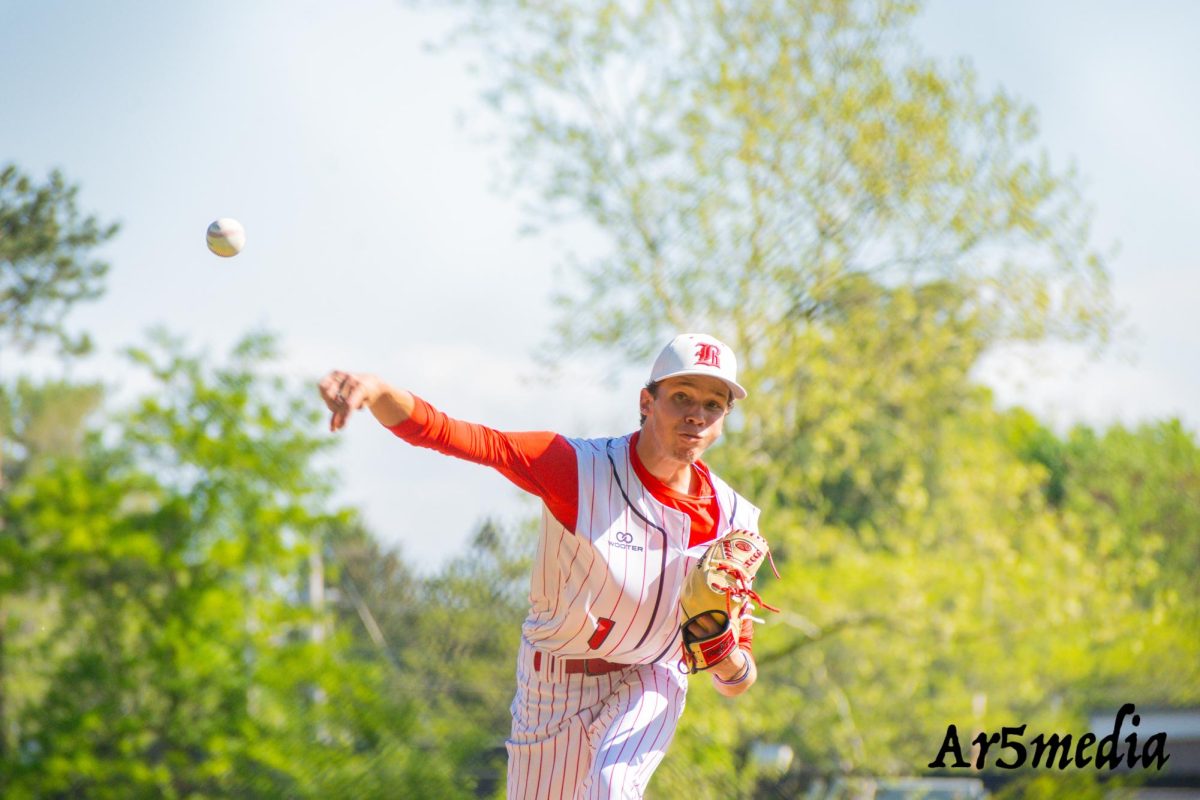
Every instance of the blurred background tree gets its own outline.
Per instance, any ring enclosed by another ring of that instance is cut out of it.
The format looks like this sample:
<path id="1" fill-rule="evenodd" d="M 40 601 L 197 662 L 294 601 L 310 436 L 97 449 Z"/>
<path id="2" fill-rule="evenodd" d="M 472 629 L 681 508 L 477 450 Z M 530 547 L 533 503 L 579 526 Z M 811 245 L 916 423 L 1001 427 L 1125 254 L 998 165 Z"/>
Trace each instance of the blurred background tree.
<path id="1" fill-rule="evenodd" d="M 516 656 L 511 627 L 495 620 L 520 614 L 514 580 L 528 563 L 510 559 L 501 531 L 486 526 L 477 537 L 477 550 L 433 576 L 417 576 L 393 553 L 383 553 L 349 510 L 329 511 L 330 476 L 312 461 L 334 441 L 322 434 L 310 390 L 293 391 L 270 372 L 275 342 L 265 334 L 244 337 L 224 365 L 185 351 L 183 344 L 160 332 L 129 356 L 152 374 L 155 384 L 134 406 L 84 434 L 79 448 L 39 459 L 0 500 L 5 529 L 0 550 L 0 598 L 10 610 L 7 650 L 10 748 L 1 761 L 5 797 L 394 797 L 397 786 L 414 787 L 411 797 L 468 797 L 503 774 L 502 719 L 507 717 L 507 680 Z"/>
<path id="2" fill-rule="evenodd" d="M 982 89 L 967 62 L 943 66 L 924 57 L 907 29 L 920 4 L 890 0 L 629 4 L 587 0 L 549 5 L 515 0 L 460 1 L 464 22 L 452 40 L 482 49 L 484 93 L 511 133 L 507 176 L 522 192 L 534 228 L 583 221 L 607 249 L 596 259 L 569 254 L 558 328 L 546 355 L 561 362 L 583 347 L 641 364 L 673 331 L 706 329 L 733 344 L 749 393 L 711 459 L 732 483 L 760 503 L 786 579 L 762 590 L 785 609 L 759 636 L 763 686 L 735 705 L 700 690 L 653 788 L 664 796 L 750 797 L 762 789 L 747 753 L 752 741 L 788 743 L 808 775 L 908 774 L 925 769 L 951 721 L 968 731 L 1029 722 L 1032 730 L 1080 730 L 1095 704 L 1194 702 L 1200 685 L 1193 516 L 1196 439 L 1176 423 L 1134 433 L 1073 431 L 1064 442 L 1022 410 L 1001 411 L 973 375 L 983 356 L 1013 342 L 1068 342 L 1103 348 L 1117 319 L 1104 258 L 1090 240 L 1089 215 L 1073 171 L 1056 169 L 1037 148 L 1036 112 L 1011 95 Z M 1149 467 L 1159 446 L 1175 454 Z"/>
<path id="3" fill-rule="evenodd" d="M 116 234 L 117 225 L 99 223 L 94 215 L 82 216 L 76 205 L 78 189 L 56 170 L 41 185 L 10 163 L 0 168 L 0 353 L 14 347 L 27 350 L 44 341 L 53 342 L 64 357 L 84 353 L 91 345 L 86 335 L 72 336 L 63 325 L 64 314 L 77 302 L 96 298 L 103 292 L 102 280 L 109 265 L 92 257 L 92 250 Z M 61 382 L 40 386 L 24 379 L 11 386 L 0 383 L 0 496 L 16 477 L 49 458 L 78 451 L 82 438 L 82 421 L 98 407 L 101 392 L 97 386 L 70 386 Z M 0 760 L 9 752 L 8 671 L 5 655 L 12 600 L 4 591 L 5 565 L 0 561 Z M 13 548 L 0 515 L 0 553 Z M 0 380 L 10 377 L 0 370 Z"/>
<path id="4" fill-rule="evenodd" d="M 78 187 L 68 182 L 62 173 L 54 170 L 40 185 L 11 163 L 0 168 L 0 346 L 30 347 L 41 341 L 53 341 L 65 353 L 81 353 L 91 345 L 86 335 L 71 336 L 62 323 L 71 307 L 81 301 L 97 299 L 103 292 L 103 279 L 110 265 L 93 257 L 93 250 L 115 235 L 119 225 L 102 223 L 93 215 L 82 215 L 76 204 Z"/>
<path id="5" fill-rule="evenodd" d="M 278 348 L 269 334 L 246 335 L 222 365 L 160 330 L 128 357 L 151 376 L 153 386 L 127 410 L 105 408 L 105 386 L 56 379 L 9 378 L 0 388 L 0 440 L 3 480 L 0 502 L 0 793 L 7 797 L 392 797 L 398 784 L 416 786 L 420 797 L 474 796 L 435 742 L 417 742 L 416 727 L 428 718 L 428 693 L 396 688 L 396 674 L 377 651 L 361 648 L 362 621 L 346 619 L 334 586 L 326 605 L 324 581 L 344 570 L 338 558 L 364 535 L 352 511 L 328 509 L 332 477 L 313 462 L 333 441 L 321 435 L 310 390 L 295 390 L 271 372 Z M 90 254 L 117 230 L 77 211 L 77 192 L 57 171 L 40 187 L 11 165 L 0 172 L 0 332 L 10 348 L 53 344 L 64 359 L 84 355 L 89 338 L 68 333 L 64 318 L 75 303 L 101 295 L 107 265 Z"/>

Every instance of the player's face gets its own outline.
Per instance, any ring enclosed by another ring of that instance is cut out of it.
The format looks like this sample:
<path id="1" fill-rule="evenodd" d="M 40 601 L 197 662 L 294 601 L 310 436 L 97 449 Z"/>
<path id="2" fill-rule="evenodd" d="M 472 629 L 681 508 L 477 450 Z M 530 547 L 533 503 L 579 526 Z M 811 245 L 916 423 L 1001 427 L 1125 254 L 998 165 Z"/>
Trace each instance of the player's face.
<path id="1" fill-rule="evenodd" d="M 641 399 L 642 412 L 647 416 L 642 435 L 653 436 L 660 449 L 679 461 L 693 463 L 720 437 L 729 405 L 730 390 L 722 380 L 706 376 L 682 376 L 664 380 L 659 385 L 656 398 L 643 388 Z"/>

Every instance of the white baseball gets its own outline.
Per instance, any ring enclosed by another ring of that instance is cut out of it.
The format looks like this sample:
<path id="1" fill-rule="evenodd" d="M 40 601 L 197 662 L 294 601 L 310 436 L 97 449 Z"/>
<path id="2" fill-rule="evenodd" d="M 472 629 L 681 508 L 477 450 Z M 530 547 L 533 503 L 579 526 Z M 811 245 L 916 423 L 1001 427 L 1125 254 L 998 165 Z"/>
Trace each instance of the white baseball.
<path id="1" fill-rule="evenodd" d="M 230 218 L 220 218 L 211 223 L 207 230 L 206 243 L 211 252 L 222 257 L 231 257 L 236 255 L 242 250 L 245 243 L 245 232 L 243 227 L 237 220 Z"/>

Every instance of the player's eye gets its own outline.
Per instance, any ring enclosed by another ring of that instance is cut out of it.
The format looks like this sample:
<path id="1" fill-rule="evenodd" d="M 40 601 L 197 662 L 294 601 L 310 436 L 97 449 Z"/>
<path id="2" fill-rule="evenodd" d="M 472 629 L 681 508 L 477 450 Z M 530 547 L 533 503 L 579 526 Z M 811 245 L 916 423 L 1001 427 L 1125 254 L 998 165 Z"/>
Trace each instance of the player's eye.
<path id="1" fill-rule="evenodd" d="M 719 411 L 722 407 L 720 403 L 716 401 L 708 401 L 707 408 L 712 411 Z"/>

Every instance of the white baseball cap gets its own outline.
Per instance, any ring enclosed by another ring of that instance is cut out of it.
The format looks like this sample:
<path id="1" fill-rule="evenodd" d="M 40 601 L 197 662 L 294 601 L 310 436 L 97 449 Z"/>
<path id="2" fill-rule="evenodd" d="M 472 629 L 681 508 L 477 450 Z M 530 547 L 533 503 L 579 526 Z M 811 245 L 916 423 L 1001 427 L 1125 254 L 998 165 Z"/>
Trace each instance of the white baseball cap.
<path id="1" fill-rule="evenodd" d="M 718 378 L 728 385 L 735 399 L 745 399 L 748 393 L 736 380 L 737 360 L 729 346 L 709 335 L 696 333 L 678 335 L 662 350 L 653 365 L 650 380 L 655 382 L 682 375 L 700 375 Z"/>

